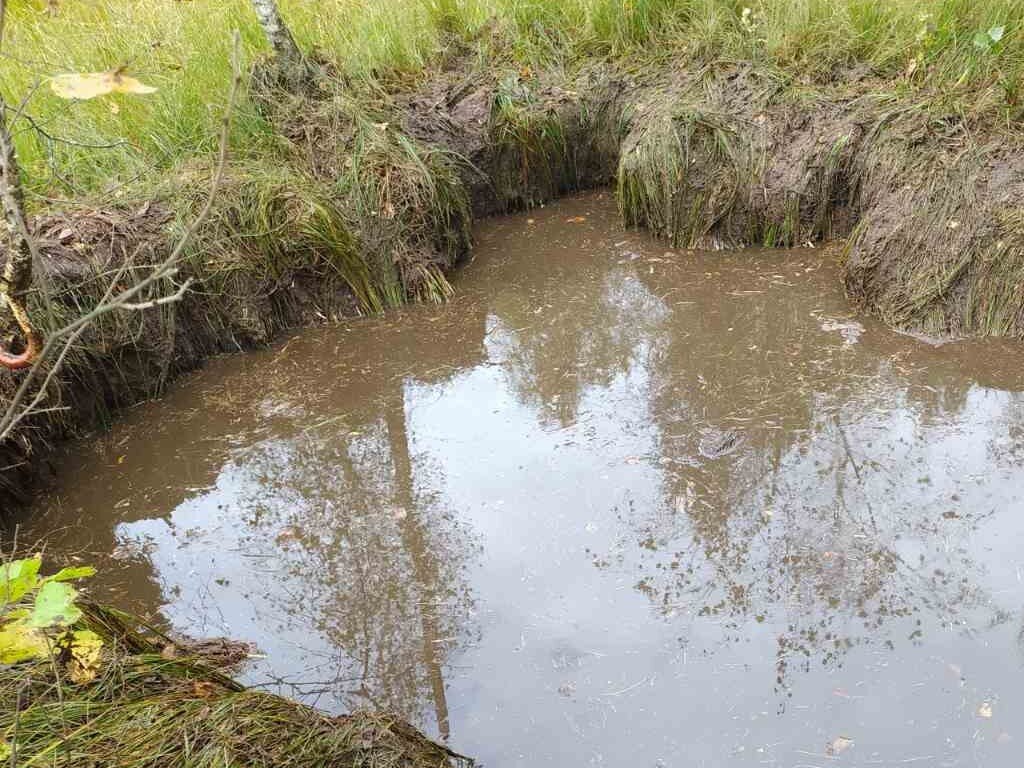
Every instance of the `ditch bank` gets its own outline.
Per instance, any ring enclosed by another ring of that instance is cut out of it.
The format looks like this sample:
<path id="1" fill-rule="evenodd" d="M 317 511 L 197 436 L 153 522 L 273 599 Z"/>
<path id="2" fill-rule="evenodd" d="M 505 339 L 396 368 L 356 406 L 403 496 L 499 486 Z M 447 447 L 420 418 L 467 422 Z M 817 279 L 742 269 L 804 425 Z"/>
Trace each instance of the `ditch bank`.
<path id="1" fill-rule="evenodd" d="M 626 224 L 650 229 L 676 248 L 789 247 L 841 240 L 846 290 L 854 301 L 895 327 L 937 335 L 1024 335 L 1024 148 L 1012 125 L 989 124 L 943 108 L 934 93 L 902 92 L 899 84 L 869 80 L 853 69 L 825 85 L 798 84 L 755 66 L 735 63 L 647 71 L 599 61 L 568 73 L 474 68 L 469 59 L 454 58 L 411 91 L 367 95 L 353 93 L 337 78 L 325 77 L 311 93 L 266 99 L 263 106 L 280 136 L 275 157 L 232 161 L 213 210 L 192 243 L 175 283 L 159 286 L 156 295 L 167 295 L 188 277 L 196 282 L 182 300 L 144 311 L 105 315 L 78 341 L 47 398 L 0 448 L 0 505 L 9 510 L 29 497 L 36 480 L 47 473 L 46 450 L 59 440 L 108 422 L 116 409 L 159 394 L 169 380 L 215 354 L 263 345 L 285 328 L 385 310 L 411 298 L 441 301 L 452 292 L 445 274 L 469 253 L 473 218 L 536 206 L 575 190 L 615 184 Z M 116 272 L 127 285 L 168 252 L 201 204 L 212 174 L 208 168 L 189 167 L 172 174 L 162 187 L 130 194 L 131 202 L 46 211 L 32 223 L 43 256 L 31 311 L 42 328 L 58 328 L 97 304 Z M 11 398 L 20 374 L 1 373 L 0 397 Z"/>
<path id="2" fill-rule="evenodd" d="M 67 628 L 50 628 L 50 633 L 60 632 L 38 658 L 24 658 L 26 646 L 12 644 L 13 630 L 4 638 L 6 652 L 19 662 L 0 665 L 0 755 L 9 765 L 178 767 L 217 765 L 335 768 L 472 768 L 474 762 L 431 740 L 393 714 L 361 712 L 331 717 L 298 703 L 267 692 L 242 686 L 229 675 L 251 649 L 226 640 L 194 642 L 167 636 L 135 618 L 115 610 L 82 602 L 74 610 L 78 616 Z"/>

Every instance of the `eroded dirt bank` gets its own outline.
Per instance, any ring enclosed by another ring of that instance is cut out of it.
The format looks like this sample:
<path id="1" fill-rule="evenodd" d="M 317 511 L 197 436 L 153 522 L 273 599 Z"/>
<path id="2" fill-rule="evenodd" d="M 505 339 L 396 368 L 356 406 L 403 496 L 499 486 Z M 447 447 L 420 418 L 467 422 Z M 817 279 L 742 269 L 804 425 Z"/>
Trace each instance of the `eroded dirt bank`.
<path id="1" fill-rule="evenodd" d="M 477 71 L 455 58 L 414 90 L 369 98 L 347 92 L 343 83 L 325 80 L 314 95 L 274 99 L 271 114 L 282 140 L 275 163 L 238 160 L 181 273 L 198 281 L 183 301 L 146 312 L 106 317 L 80 341 L 45 408 L 0 449 L 0 489 L 5 507 L 27 498 L 52 442 L 107 420 L 111 411 L 158 393 L 169 379 L 213 354 L 261 345 L 283 328 L 384 309 L 411 297 L 442 299 L 452 291 L 444 274 L 469 252 L 473 217 L 538 205 L 572 190 L 614 183 L 625 223 L 650 229 L 680 248 L 799 245 L 837 239 L 845 242 L 845 283 L 849 296 L 893 326 L 935 334 L 1020 336 L 1024 331 L 1024 152 L 1012 126 L 976 125 L 968 114 L 946 114 L 900 93 L 897 84 L 866 81 L 852 71 L 825 85 L 796 84 L 748 65 L 714 65 L 695 70 L 631 71 L 601 62 L 572 72 Z M 95 305 L 114 271 L 128 259 L 140 273 L 167 251 L 201 199 L 209 171 L 188 167 L 171 176 L 165 187 L 123 203 L 51 211 L 34 221 L 44 260 L 34 311 L 51 328 Z M 7 372 L 0 376 L 0 393 L 10 395 L 18 380 Z"/>

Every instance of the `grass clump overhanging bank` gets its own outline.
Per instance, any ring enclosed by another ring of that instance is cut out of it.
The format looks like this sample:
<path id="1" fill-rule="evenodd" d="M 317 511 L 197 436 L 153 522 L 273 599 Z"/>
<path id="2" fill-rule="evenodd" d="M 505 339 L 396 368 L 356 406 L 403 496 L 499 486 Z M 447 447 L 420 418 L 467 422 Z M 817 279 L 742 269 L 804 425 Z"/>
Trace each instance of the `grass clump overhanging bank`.
<path id="1" fill-rule="evenodd" d="M 39 558 L 0 563 L 0 759 L 5 765 L 32 766 L 174 768 L 226 768 L 230 766 L 326 768 L 468 768 L 473 763 L 436 744 L 394 716 L 366 713 L 330 717 L 275 695 L 241 686 L 224 671 L 246 659 L 249 648 L 229 641 L 174 640 L 129 615 L 82 601 L 70 582 L 92 573 L 90 568 L 68 568 L 44 580 L 38 574 Z"/>
<path id="2" fill-rule="evenodd" d="M 895 326 L 934 333 L 1024 335 L 1024 183 L 1019 86 L 1024 69 L 1024 3 L 1007 0 L 920 4 L 902 0 L 806 0 L 749 4 L 710 0 L 329 0 L 281 0 L 281 10 L 318 73 L 300 93 L 269 91 L 256 80 L 234 112 L 230 164 L 213 212 L 191 243 L 181 277 L 196 280 L 184 300 L 143 313 L 107 314 L 76 346 L 48 409 L 0 447 L 0 486 L 9 500 L 26 494 L 41 448 L 72 432 L 107 420 L 112 409 L 158 393 L 168 379 L 212 354 L 264 343 L 287 326 L 383 310 L 411 298 L 441 300 L 452 292 L 445 273 L 469 252 L 472 217 L 534 206 L 578 188 L 615 184 L 626 224 L 649 228 L 678 247 L 792 246 L 837 239 L 845 241 L 845 280 L 851 296 Z M 95 306 L 110 275 L 130 258 L 130 278 L 159 260 L 201 204 L 229 75 L 230 29 L 238 28 L 254 62 L 264 45 L 249 2 L 158 2 L 98 3 L 26 3 L 10 11 L 0 85 L 9 96 L 31 91 L 35 77 L 65 70 L 102 70 L 129 60 L 133 72 L 161 89 L 149 98 L 66 103 L 40 87 L 29 100 L 17 141 L 44 261 L 30 306 L 44 331 Z M 0 396 L 12 392 L 18 378 L 2 373 Z"/>

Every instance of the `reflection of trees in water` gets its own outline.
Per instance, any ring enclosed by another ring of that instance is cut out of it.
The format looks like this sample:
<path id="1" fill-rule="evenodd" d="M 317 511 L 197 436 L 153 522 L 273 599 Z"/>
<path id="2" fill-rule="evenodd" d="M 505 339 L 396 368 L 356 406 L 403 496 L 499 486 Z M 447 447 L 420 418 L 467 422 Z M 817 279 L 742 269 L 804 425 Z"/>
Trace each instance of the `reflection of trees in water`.
<path id="1" fill-rule="evenodd" d="M 444 479 L 423 457 L 413 455 L 405 404 L 405 382 L 441 387 L 483 359 L 486 309 L 467 301 L 457 312 L 425 306 L 343 328 L 308 332 L 286 344 L 287 351 L 244 360 L 203 387 L 206 398 L 196 420 L 181 419 L 172 408 L 152 415 L 163 425 L 158 439 L 124 451 L 153 458 L 139 462 L 147 471 L 134 479 L 140 498 L 154 488 L 167 489 L 158 507 L 171 513 L 165 520 L 153 514 L 156 504 L 137 505 L 150 512 L 140 519 L 123 521 L 118 534 L 124 543 L 152 547 L 153 559 L 137 569 L 164 582 L 162 593 L 177 629 L 194 633 L 244 633 L 272 655 L 252 672 L 256 682 L 275 685 L 314 704 L 394 708 L 426 725 L 434 718 L 442 735 L 448 730 L 444 678 L 450 658 L 473 631 L 473 600 L 465 572 L 477 549 L 470 533 L 443 504 Z"/>
<path id="2" fill-rule="evenodd" d="M 486 308 L 467 301 L 456 308 L 418 307 L 341 328 L 307 331 L 276 352 L 237 358 L 195 387 L 152 406 L 148 417 L 160 430 L 140 432 L 113 456 L 128 454 L 139 469 L 117 489 L 118 496 L 133 497 L 129 511 L 116 513 L 117 530 L 90 518 L 99 550 L 129 549 L 139 557 L 116 565 L 118 583 L 130 583 L 134 595 L 146 588 L 144 611 L 168 603 L 165 612 L 175 629 L 196 634 L 239 634 L 266 645 L 272 656 L 252 673 L 312 702 L 329 706 L 372 703 L 401 710 L 411 718 L 428 724 L 433 709 L 441 733 L 448 727 L 443 677 L 451 656 L 472 632 L 472 598 L 465 571 L 477 549 L 470 534 L 441 503 L 444 478 L 411 451 L 404 401 L 404 381 L 440 387 L 484 358 Z"/>
<path id="3" fill-rule="evenodd" d="M 950 423 L 968 408 L 973 385 L 953 358 L 924 353 L 925 362 L 906 360 L 907 343 L 886 338 L 893 348 L 847 347 L 821 332 L 807 316 L 815 301 L 792 290 L 784 302 L 767 296 L 680 306 L 656 331 L 666 342 L 651 359 L 650 412 L 658 427 L 658 456 L 663 468 L 663 508 L 622 514 L 622 523 L 638 550 L 619 549 L 616 564 L 638 567 L 637 586 L 666 617 L 697 622 L 707 619 L 722 627 L 726 640 L 739 642 L 748 638 L 752 621 L 778 628 L 778 685 L 785 691 L 790 670 L 815 664 L 840 665 L 848 649 L 866 643 L 893 644 L 898 636 L 916 643 L 927 629 L 988 603 L 970 576 L 983 568 L 958 548 L 944 550 L 945 536 L 967 537 L 983 513 L 967 510 L 954 520 L 939 519 L 940 511 L 914 497 L 919 480 L 912 467 L 912 446 L 927 442 L 927 425 Z M 737 452 L 714 461 L 700 456 L 701 440 L 732 429 L 745 439 Z M 996 417 L 1004 431 L 1018 408 L 1011 399 Z M 654 295 L 664 295 L 666 287 L 640 273 Z"/>
<path id="4" fill-rule="evenodd" d="M 561 295 L 551 296 L 549 290 L 543 293 L 545 304 L 536 303 L 530 293 L 521 291 L 499 296 L 492 306 L 493 318 L 488 340 L 490 358 L 503 362 L 502 369 L 512 391 L 523 405 L 564 427 L 575 422 L 583 395 L 588 388 L 606 386 L 636 365 L 639 357 L 649 353 L 653 330 L 664 319 L 665 309 L 625 267 L 589 273 L 560 285 Z"/>
<path id="5" fill-rule="evenodd" d="M 337 650 L 338 658 L 317 666 L 338 669 L 337 678 L 326 683 L 339 687 L 358 680 L 358 693 L 377 706 L 397 708 L 408 717 L 423 717 L 422 707 L 433 707 L 440 734 L 447 736 L 448 720 L 443 667 L 468 630 L 473 602 L 464 571 L 475 550 L 468 534 L 432 493 L 439 480 L 411 455 L 401 381 L 384 392 L 378 416 L 348 435 L 334 431 L 322 438 L 315 435 L 290 441 L 286 450 L 262 449 L 248 453 L 243 466 L 255 478 L 259 496 L 238 500 L 252 528 L 248 535 L 254 544 L 276 535 L 289 575 L 288 586 L 298 585 L 299 594 L 282 591 L 267 595 L 296 625 L 316 627 Z"/>

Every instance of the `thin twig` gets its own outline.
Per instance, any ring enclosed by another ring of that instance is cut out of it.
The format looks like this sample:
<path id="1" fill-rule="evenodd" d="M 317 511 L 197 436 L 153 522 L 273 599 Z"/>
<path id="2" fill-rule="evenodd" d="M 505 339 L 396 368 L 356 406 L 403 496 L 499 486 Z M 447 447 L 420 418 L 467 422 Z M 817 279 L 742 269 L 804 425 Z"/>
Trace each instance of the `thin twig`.
<path id="1" fill-rule="evenodd" d="M 151 308 L 175 302 L 181 299 L 195 281 L 190 277 L 181 285 L 175 293 L 144 302 L 125 303 L 121 305 L 121 309 L 137 311 Z"/>
<path id="2" fill-rule="evenodd" d="M 107 143 L 89 143 L 54 135 L 50 133 L 41 126 L 37 120 L 27 113 L 24 112 L 12 119 L 11 123 L 12 127 L 19 117 L 29 123 L 33 132 L 42 136 L 51 142 L 64 144 L 75 147 L 91 149 L 113 149 L 125 146 L 130 142 L 124 139 L 120 139 L 116 141 Z"/>

